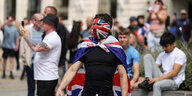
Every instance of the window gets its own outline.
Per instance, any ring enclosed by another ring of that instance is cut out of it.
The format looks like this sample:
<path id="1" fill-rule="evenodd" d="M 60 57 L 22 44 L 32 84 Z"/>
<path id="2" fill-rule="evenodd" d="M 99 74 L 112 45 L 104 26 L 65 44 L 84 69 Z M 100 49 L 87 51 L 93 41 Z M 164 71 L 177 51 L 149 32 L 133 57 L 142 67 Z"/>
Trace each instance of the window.
<path id="1" fill-rule="evenodd" d="M 69 0 L 62 0 L 61 3 L 61 10 L 59 12 L 59 16 L 60 16 L 64 19 L 68 19 L 68 12 Z"/>
<path id="2" fill-rule="evenodd" d="M 116 18 L 117 16 L 117 0 L 111 0 L 110 4 L 111 3 L 110 9 L 110 13 L 112 18 Z"/>
<path id="3" fill-rule="evenodd" d="M 28 18 L 31 18 L 34 13 L 39 13 L 40 11 L 41 4 L 41 0 L 29 0 L 28 7 L 29 5 L 28 10 Z"/>
<path id="4" fill-rule="evenodd" d="M 6 14 L 5 13 L 6 17 L 11 16 L 14 18 L 15 18 L 16 12 L 16 0 L 6 0 L 6 12 L 5 10 Z"/>

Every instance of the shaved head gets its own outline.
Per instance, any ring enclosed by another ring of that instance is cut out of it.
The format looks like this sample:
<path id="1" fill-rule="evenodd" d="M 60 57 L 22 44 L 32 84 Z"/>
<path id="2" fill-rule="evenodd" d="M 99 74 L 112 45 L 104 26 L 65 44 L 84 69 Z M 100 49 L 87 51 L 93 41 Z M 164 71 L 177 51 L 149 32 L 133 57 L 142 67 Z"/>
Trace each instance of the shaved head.
<path id="1" fill-rule="evenodd" d="M 32 17 L 32 21 L 34 25 L 33 28 L 36 28 L 34 29 L 39 30 L 41 26 L 41 21 L 43 18 L 42 14 L 40 13 L 35 13 Z"/>
<path id="2" fill-rule="evenodd" d="M 40 20 L 44 18 L 43 17 L 41 13 L 35 13 L 32 17 L 32 19 Z"/>
<path id="3" fill-rule="evenodd" d="M 47 16 L 45 15 L 49 14 L 57 15 L 57 9 L 53 6 L 47 6 L 44 10 L 43 16 Z"/>

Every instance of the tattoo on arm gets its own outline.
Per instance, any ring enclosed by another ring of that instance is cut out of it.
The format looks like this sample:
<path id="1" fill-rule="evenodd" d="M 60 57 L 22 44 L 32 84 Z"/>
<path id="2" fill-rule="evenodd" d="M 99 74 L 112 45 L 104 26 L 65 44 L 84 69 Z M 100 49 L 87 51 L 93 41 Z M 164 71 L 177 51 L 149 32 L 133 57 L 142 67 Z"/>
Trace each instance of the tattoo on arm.
<path id="1" fill-rule="evenodd" d="M 40 43 L 40 47 L 42 47 L 46 49 L 48 49 L 48 45 L 46 43 L 42 42 Z"/>
<path id="2" fill-rule="evenodd" d="M 24 40 L 26 41 L 30 48 L 34 47 L 38 44 L 34 42 L 33 43 L 32 39 L 26 36 L 24 36 Z"/>
<path id="3" fill-rule="evenodd" d="M 49 48 L 47 44 L 43 42 L 39 43 L 36 43 L 31 40 L 33 39 L 28 38 L 30 37 L 24 36 L 24 39 L 32 50 L 38 52 L 42 51 L 46 51 L 50 49 Z"/>

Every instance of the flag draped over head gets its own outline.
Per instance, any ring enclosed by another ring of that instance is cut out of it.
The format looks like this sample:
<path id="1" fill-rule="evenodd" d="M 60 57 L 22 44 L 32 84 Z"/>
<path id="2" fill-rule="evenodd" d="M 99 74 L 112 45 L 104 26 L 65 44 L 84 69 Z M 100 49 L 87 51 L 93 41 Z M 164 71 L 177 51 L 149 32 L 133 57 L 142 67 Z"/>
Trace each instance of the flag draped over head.
<path id="1" fill-rule="evenodd" d="M 95 20 L 94 18 L 93 27 L 93 36 L 96 37 L 94 38 L 99 40 L 107 38 L 109 36 L 110 30 L 110 25 L 102 19 L 96 18 Z"/>
<path id="2" fill-rule="evenodd" d="M 77 61 L 86 54 L 94 47 L 98 46 L 104 50 L 106 52 L 110 52 L 110 51 L 115 54 L 118 59 L 122 62 L 125 69 L 125 71 L 127 67 L 126 60 L 126 56 L 120 44 L 116 38 L 112 36 L 109 36 L 103 43 L 99 44 L 98 43 L 95 39 L 96 38 L 90 37 L 89 40 L 86 40 L 80 44 L 79 43 L 77 54 L 76 52 L 74 63 Z M 69 85 L 68 88 L 68 93 L 67 91 L 68 96 L 81 96 L 81 93 L 84 85 L 85 77 L 85 70 L 84 68 L 80 68 L 80 69 L 76 74 L 76 75 L 72 81 Z M 119 74 L 117 70 L 114 75 L 113 83 L 113 87 L 114 95 L 117 96 L 121 96 L 120 81 Z M 129 96 L 131 94 L 130 81 L 129 76 L 128 78 L 128 92 Z"/>

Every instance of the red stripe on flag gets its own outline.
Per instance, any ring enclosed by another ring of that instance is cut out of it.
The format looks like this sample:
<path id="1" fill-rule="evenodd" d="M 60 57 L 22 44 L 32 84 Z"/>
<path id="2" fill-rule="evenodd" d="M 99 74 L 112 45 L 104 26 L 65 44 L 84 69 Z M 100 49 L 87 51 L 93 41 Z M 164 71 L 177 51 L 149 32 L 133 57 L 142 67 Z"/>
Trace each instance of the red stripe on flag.
<path id="1" fill-rule="evenodd" d="M 117 73 L 114 75 L 113 84 L 113 85 L 118 86 L 120 86 L 120 82 L 119 73 Z"/>
<path id="2" fill-rule="evenodd" d="M 97 28 L 102 31 L 109 33 L 110 31 L 111 30 L 104 27 L 100 27 L 98 26 Z"/>
<path id="3" fill-rule="evenodd" d="M 98 18 L 96 18 L 94 24 L 97 24 L 100 19 Z"/>
<path id="4" fill-rule="evenodd" d="M 114 76 L 113 82 L 113 86 L 120 86 L 120 82 L 119 73 L 116 73 Z M 131 93 L 131 88 L 130 79 L 127 75 L 128 81 L 128 93 Z"/>
<path id="5" fill-rule="evenodd" d="M 107 32 L 101 32 L 101 34 L 105 36 L 106 38 L 107 36 L 105 33 Z"/>
<path id="6" fill-rule="evenodd" d="M 120 45 L 120 42 L 114 42 L 112 43 L 108 43 L 103 45 Z"/>
<path id="7" fill-rule="evenodd" d="M 91 40 L 85 40 L 82 42 L 91 42 Z"/>
<path id="8" fill-rule="evenodd" d="M 68 90 L 72 90 L 72 86 L 74 85 L 78 85 L 83 87 L 84 85 L 85 78 L 85 74 L 80 73 L 82 74 L 78 73 L 76 73 L 76 75 L 71 82 L 68 87 Z"/>

